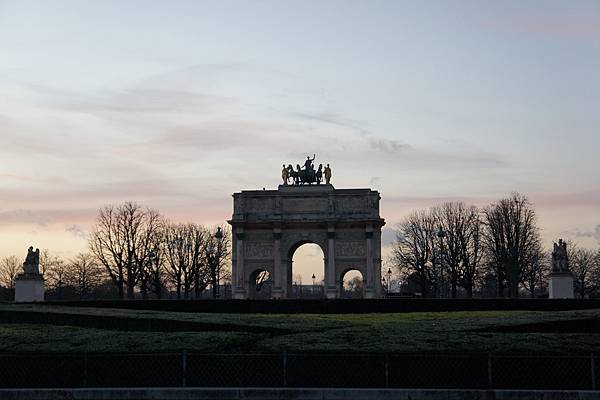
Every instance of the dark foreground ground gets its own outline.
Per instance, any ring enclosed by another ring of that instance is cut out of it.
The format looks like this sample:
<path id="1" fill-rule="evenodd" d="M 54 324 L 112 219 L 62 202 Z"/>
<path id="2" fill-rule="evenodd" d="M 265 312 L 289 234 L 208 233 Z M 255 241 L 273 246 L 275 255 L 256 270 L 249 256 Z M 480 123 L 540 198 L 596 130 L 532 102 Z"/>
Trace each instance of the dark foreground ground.
<path id="1" fill-rule="evenodd" d="M 0 304 L 0 388 L 45 387 L 241 387 L 420 388 L 586 390 L 596 389 L 600 376 L 600 310 L 531 311 L 527 310 L 319 314 L 219 313 L 182 312 L 64 305 L 30 305 Z"/>
<path id="2" fill-rule="evenodd" d="M 193 351 L 226 353 L 315 352 L 352 352 L 375 353 L 406 352 L 453 352 L 575 354 L 600 353 L 600 310 L 540 311 L 521 310 L 340 314 L 253 314 L 177 312 L 86 307 L 74 307 L 63 305 L 28 305 L 0 304 L 0 352 L 166 352 Z"/>

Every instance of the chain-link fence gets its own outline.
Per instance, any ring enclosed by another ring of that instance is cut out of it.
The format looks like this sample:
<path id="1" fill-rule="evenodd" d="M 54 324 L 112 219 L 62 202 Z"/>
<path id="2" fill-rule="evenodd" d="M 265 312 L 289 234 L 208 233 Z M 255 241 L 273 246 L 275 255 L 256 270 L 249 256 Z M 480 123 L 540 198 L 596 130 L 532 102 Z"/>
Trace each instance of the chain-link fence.
<path id="1" fill-rule="evenodd" d="M 547 355 L 441 354 L 413 354 L 309 353 L 246 354 L 208 354 L 184 352 L 159 354 L 86 353 L 76 354 L 0 354 L 0 388 L 131 387 L 276 387 L 369 388 L 538 389 L 569 389 L 590 390 L 598 388 L 600 358 L 593 354 L 567 356 Z"/>

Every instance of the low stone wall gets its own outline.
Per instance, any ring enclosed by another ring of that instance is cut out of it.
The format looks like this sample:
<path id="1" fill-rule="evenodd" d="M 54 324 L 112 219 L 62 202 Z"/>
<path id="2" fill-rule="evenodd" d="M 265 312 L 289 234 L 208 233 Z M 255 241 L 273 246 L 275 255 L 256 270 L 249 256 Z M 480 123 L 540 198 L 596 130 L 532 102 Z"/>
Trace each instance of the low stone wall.
<path id="1" fill-rule="evenodd" d="M 517 399 L 540 400 L 594 400 L 600 398 L 600 391 L 524 391 L 502 390 L 438 390 L 416 389 L 284 389 L 262 388 L 249 389 L 245 388 L 157 388 L 147 389 L 47 389 L 25 390 L 21 389 L 5 390 L 0 390 L 0 398 L 4 400 L 91 400 L 126 399 L 201 400 L 277 400 L 281 399 L 310 400 L 440 400 L 460 399 L 481 400 L 502 400 Z"/>

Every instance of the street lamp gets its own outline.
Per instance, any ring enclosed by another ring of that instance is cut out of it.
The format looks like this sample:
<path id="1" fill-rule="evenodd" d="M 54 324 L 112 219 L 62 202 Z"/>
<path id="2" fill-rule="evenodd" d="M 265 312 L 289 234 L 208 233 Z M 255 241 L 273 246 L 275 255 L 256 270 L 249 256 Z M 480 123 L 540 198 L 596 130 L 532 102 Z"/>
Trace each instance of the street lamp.
<path id="1" fill-rule="evenodd" d="M 216 233 L 215 231 L 214 237 L 217 242 L 217 246 L 215 258 L 215 262 L 216 276 L 216 297 L 219 298 L 220 296 L 220 270 L 219 266 L 221 254 L 222 249 L 221 249 L 223 234 L 221 227 L 218 227 Z"/>
<path id="2" fill-rule="evenodd" d="M 392 273 L 391 268 L 388 268 L 387 274 L 388 278 L 387 281 L 387 292 L 389 295 L 390 289 L 391 275 Z"/>

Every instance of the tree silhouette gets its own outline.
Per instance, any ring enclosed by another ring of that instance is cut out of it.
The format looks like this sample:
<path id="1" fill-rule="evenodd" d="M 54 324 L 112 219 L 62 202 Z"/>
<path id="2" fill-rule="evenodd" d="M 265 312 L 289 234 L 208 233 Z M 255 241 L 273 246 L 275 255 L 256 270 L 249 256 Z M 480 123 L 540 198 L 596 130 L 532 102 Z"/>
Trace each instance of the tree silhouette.
<path id="1" fill-rule="evenodd" d="M 509 288 L 509 297 L 519 297 L 519 285 L 522 279 L 522 274 L 529 263 L 535 262 L 539 254 L 540 244 L 539 228 L 536 223 L 536 215 L 527 197 L 514 192 L 510 197 L 499 200 L 483 210 L 485 228 L 483 238 L 488 260 L 498 280 L 498 295 L 502 295 L 504 286 Z"/>

